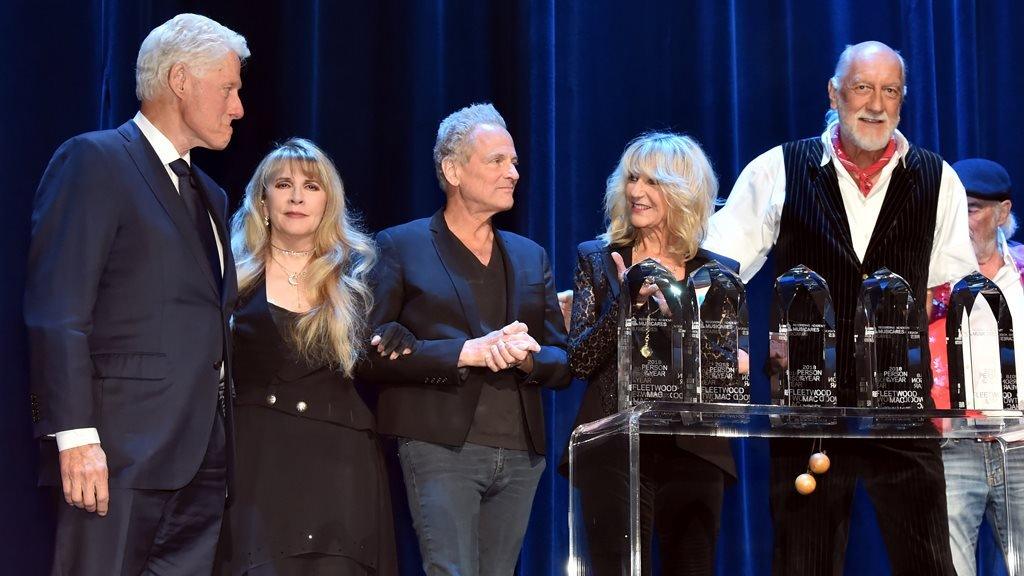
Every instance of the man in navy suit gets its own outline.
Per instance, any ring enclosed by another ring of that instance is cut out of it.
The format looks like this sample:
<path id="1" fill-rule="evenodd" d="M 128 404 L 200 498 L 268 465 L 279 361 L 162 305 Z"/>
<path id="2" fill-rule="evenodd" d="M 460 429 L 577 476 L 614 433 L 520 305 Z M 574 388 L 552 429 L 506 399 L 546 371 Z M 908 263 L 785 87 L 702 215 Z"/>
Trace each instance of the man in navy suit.
<path id="1" fill-rule="evenodd" d="M 228 319 L 237 288 L 226 228 L 227 197 L 221 188 L 190 162 L 191 148 L 224 149 L 231 139 L 233 121 L 242 117 L 240 66 L 249 53 L 244 37 L 207 18 L 184 13 L 155 28 L 143 42 L 138 56 L 136 78 L 141 111 L 118 129 L 77 135 L 57 149 L 43 176 L 35 198 L 25 306 L 31 351 L 31 400 L 35 433 L 41 440 L 41 484 L 61 487 L 66 504 L 59 504 L 53 574 L 210 574 L 225 501 L 230 463 L 230 405 L 219 408 L 219 387 L 229 374 Z"/>
<path id="2" fill-rule="evenodd" d="M 493 228 L 492 216 L 511 209 L 518 177 L 516 150 L 502 118 L 490 104 L 480 104 L 461 109 L 441 122 L 434 151 L 435 168 L 447 205 L 430 217 L 382 231 L 377 238 L 382 258 L 375 270 L 374 305 L 370 323 L 378 327 L 365 376 L 379 384 L 378 429 L 399 439 L 399 454 L 425 572 L 429 575 L 509 575 L 514 571 L 538 481 L 545 466 L 545 434 L 540 388 L 560 388 L 569 384 L 564 328 L 546 251 L 529 239 Z"/>

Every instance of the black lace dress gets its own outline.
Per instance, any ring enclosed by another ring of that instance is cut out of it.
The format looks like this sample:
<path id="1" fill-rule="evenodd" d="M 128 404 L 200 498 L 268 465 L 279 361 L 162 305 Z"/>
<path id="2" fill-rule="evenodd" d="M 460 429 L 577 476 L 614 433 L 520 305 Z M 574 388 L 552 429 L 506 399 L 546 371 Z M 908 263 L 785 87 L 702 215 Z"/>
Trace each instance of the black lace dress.
<path id="1" fill-rule="evenodd" d="M 645 573 L 649 573 L 652 523 L 659 536 L 663 575 L 712 574 L 723 492 L 726 481 L 735 477 L 735 468 L 728 440 L 716 438 L 657 436 L 643 439 L 641 446 L 641 531 Z M 618 407 L 617 376 L 617 333 L 619 318 L 619 282 L 609 248 L 599 240 L 579 244 L 571 325 L 568 343 L 570 368 L 574 377 L 587 380 L 588 385 L 573 427 L 614 414 Z M 574 481 L 579 490 L 589 543 L 591 573 L 597 575 L 618 574 L 629 553 L 626 547 L 628 499 L 627 450 L 624 436 L 621 443 L 614 441 L 584 448 L 579 455 L 577 472 Z M 685 264 L 687 275 L 712 258 L 729 262 L 703 250 Z M 615 247 L 628 267 L 631 263 L 631 246 Z M 564 474 L 567 469 L 567 453 L 559 466 Z"/>

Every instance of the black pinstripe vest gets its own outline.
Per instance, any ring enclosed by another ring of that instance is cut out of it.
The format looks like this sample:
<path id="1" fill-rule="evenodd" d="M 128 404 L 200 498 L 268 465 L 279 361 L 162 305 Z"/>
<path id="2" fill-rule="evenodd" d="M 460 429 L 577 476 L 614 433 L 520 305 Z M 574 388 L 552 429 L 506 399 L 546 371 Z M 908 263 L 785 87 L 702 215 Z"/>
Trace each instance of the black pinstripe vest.
<path id="1" fill-rule="evenodd" d="M 934 234 L 942 160 L 937 154 L 912 146 L 893 172 L 862 263 L 853 248 L 848 220 L 843 203 L 833 161 L 821 166 L 823 147 L 820 136 L 783 144 L 786 180 L 786 189 L 779 236 L 773 251 L 777 276 L 799 264 L 804 264 L 821 275 L 828 282 L 837 318 L 837 372 L 840 388 L 840 405 L 855 406 L 854 322 L 856 302 L 864 276 L 884 266 L 903 277 L 921 303 L 926 297 L 929 264 Z"/>

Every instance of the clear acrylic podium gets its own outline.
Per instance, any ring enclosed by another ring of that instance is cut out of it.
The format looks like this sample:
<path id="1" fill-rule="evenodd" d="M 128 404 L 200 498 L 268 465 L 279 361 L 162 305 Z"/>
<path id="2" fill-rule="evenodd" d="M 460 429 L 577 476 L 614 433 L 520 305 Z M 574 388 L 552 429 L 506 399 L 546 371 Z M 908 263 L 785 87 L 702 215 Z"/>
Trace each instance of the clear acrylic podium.
<path id="1" fill-rule="evenodd" d="M 1024 457 L 1024 415 L 1019 411 L 964 411 L 938 410 L 913 412 L 855 408 L 804 408 L 763 405 L 644 403 L 624 412 L 578 427 L 572 434 L 569 447 L 569 558 L 567 570 L 568 576 L 603 576 L 608 573 L 636 576 L 651 574 L 647 550 L 642 550 L 640 480 L 642 447 L 689 438 L 805 438 L 809 448 L 813 438 L 834 439 L 956 439 L 993 441 L 1001 448 L 1005 472 L 1007 456 Z M 1007 563 L 1008 574 L 1024 576 L 1024 559 L 1021 555 L 1024 536 L 1024 517 L 1008 508 Z M 610 551 L 622 560 L 615 570 L 597 569 L 591 555 Z M 604 508 L 600 522 L 583 513 L 584 506 Z M 1024 479 L 1008 475 L 1002 484 L 1005 491 L 1024 483 Z M 605 486 L 596 497 L 590 485 L 596 478 Z M 611 476 L 619 479 L 609 484 L 622 487 L 618 493 L 606 491 Z"/>

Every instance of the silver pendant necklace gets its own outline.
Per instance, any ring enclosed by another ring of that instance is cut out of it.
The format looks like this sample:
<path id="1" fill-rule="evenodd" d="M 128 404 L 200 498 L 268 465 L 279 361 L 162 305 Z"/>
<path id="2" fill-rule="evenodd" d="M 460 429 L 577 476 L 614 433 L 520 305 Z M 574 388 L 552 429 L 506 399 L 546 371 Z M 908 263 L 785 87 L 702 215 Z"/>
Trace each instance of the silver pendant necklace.
<path id="1" fill-rule="evenodd" d="M 273 261 L 285 272 L 287 281 L 288 284 L 296 288 L 296 303 L 297 307 L 301 308 L 301 292 L 299 288 L 300 278 L 304 276 L 308 265 L 308 260 L 300 271 L 294 272 L 285 267 L 272 253 L 271 255 Z"/>
<path id="2" fill-rule="evenodd" d="M 284 248 L 271 244 L 272 248 L 273 248 L 285 254 L 292 256 L 305 256 L 310 254 L 314 251 L 312 248 L 307 250 L 293 250 Z"/>

